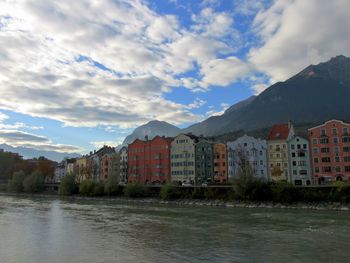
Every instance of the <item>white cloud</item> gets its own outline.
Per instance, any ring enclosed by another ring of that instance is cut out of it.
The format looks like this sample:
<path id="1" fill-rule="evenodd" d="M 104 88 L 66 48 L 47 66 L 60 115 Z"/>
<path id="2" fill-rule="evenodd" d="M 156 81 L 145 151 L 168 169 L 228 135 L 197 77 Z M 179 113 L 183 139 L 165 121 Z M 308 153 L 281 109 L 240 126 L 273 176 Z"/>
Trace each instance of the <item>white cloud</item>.
<path id="1" fill-rule="evenodd" d="M 1 112 L 0 113 L 0 122 L 5 121 L 3 120 L 10 118 L 8 116 Z"/>
<path id="2" fill-rule="evenodd" d="M 210 110 L 206 112 L 207 117 L 218 116 L 222 115 L 230 106 L 229 104 L 225 103 L 221 103 L 221 110 L 217 111 L 213 109 L 215 108 L 212 106 L 209 107 Z"/>
<path id="3" fill-rule="evenodd" d="M 206 88 L 211 85 L 226 86 L 240 78 L 244 78 L 250 71 L 249 66 L 235 57 L 229 57 L 225 59 L 215 59 L 210 61 L 202 67 L 201 72 L 204 76 L 201 83 L 202 87 Z"/>
<path id="4" fill-rule="evenodd" d="M 254 26 L 255 32 L 260 36 L 262 43 L 261 47 L 255 48 L 250 51 L 249 60 L 259 70 L 265 73 L 271 77 L 272 82 L 284 80 L 288 78 L 310 64 L 314 64 L 325 61 L 334 56 L 340 54 L 350 56 L 350 36 L 349 32 L 350 18 L 348 10 L 350 10 L 350 2 L 347 0 L 324 1 L 312 0 L 305 1 L 301 0 L 278 0 L 269 8 L 261 12 L 255 17 Z"/>
<path id="5" fill-rule="evenodd" d="M 99 149 L 106 145 L 109 146 L 114 147 L 118 145 L 122 144 L 123 140 L 124 139 L 118 139 L 114 141 L 94 141 L 89 143 L 96 149 Z"/>
<path id="6" fill-rule="evenodd" d="M 37 150 L 52 151 L 67 153 L 73 153 L 80 152 L 83 150 L 80 148 L 72 145 L 60 144 L 56 144 L 46 137 L 17 130 L 12 130 L 0 129 L 0 143 L 4 143 L 10 145 L 14 147 L 29 147 Z"/>
<path id="7" fill-rule="evenodd" d="M 153 119 L 168 121 L 176 125 L 198 121 L 202 117 L 190 112 L 188 105 L 180 104 L 164 98 L 164 94 L 181 85 L 194 90 L 203 82 L 206 89 L 210 85 L 226 85 L 236 80 L 243 67 L 237 58 L 233 60 L 230 54 L 235 50 L 234 44 L 235 33 L 232 28 L 233 20 L 227 13 L 217 13 L 210 9 L 203 9 L 202 13 L 194 19 L 194 27 L 190 29 L 181 26 L 174 15 L 159 15 L 152 10 L 142 1 L 62 1 L 25 1 L 0 2 L 0 44 L 2 48 L 0 52 L 0 108 L 40 117 L 44 117 L 60 121 L 65 125 L 94 127 L 99 125 L 116 126 L 123 128 L 134 127 Z M 183 78 L 180 74 L 189 72 L 198 68 L 201 72 L 201 77 L 190 79 Z M 96 63 L 104 65 L 107 70 L 96 67 Z M 218 75 L 222 74 L 222 79 L 215 77 L 213 72 Z M 229 71 L 222 65 L 232 66 Z"/>

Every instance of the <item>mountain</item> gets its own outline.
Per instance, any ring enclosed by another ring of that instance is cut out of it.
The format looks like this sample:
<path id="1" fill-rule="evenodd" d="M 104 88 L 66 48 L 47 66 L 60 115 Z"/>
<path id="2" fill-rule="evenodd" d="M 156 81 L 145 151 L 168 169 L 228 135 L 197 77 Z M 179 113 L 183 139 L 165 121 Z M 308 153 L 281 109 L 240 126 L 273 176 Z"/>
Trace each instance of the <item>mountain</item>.
<path id="1" fill-rule="evenodd" d="M 310 65 L 299 73 L 285 81 L 276 83 L 257 96 L 237 104 L 228 109 L 223 115 L 211 117 L 200 123 L 192 125 L 184 130 L 186 132 L 191 132 L 198 135 L 214 136 L 240 130 L 249 131 L 271 126 L 277 123 L 284 123 L 291 119 L 295 123 L 312 123 L 316 124 L 334 118 L 350 121 L 350 58 L 341 55 L 335 57 L 328 61 L 317 65 Z"/>
<path id="2" fill-rule="evenodd" d="M 192 125 L 187 128 L 183 129 L 184 134 L 185 133 L 192 133 L 196 135 L 202 135 L 211 136 L 221 134 L 229 131 L 222 130 L 225 126 L 229 125 L 231 120 L 228 116 L 232 115 L 236 112 L 245 107 L 255 100 L 256 96 L 252 96 L 247 99 L 239 102 L 233 105 L 226 110 L 223 115 L 217 116 L 213 116 L 199 123 L 195 124 Z"/>
<path id="3" fill-rule="evenodd" d="M 20 154 L 24 159 L 28 159 L 37 158 L 41 156 L 43 156 L 48 159 L 58 162 L 62 161 L 65 157 L 72 158 L 78 157 L 81 155 L 77 154 L 73 153 L 74 154 L 68 153 L 63 153 L 52 151 L 42 151 L 31 148 L 23 147 L 13 147 L 9 145 L 5 144 L 0 144 L 0 149 L 11 152 Z"/>
<path id="4" fill-rule="evenodd" d="M 180 133 L 181 133 L 181 129 L 175 126 L 163 121 L 159 121 L 155 120 L 147 123 L 135 129 L 132 134 L 128 135 L 124 140 L 122 145 L 126 145 L 132 142 L 136 139 L 144 139 L 146 135 L 147 135 L 149 139 L 153 139 L 156 135 L 170 137 L 175 136 Z"/>

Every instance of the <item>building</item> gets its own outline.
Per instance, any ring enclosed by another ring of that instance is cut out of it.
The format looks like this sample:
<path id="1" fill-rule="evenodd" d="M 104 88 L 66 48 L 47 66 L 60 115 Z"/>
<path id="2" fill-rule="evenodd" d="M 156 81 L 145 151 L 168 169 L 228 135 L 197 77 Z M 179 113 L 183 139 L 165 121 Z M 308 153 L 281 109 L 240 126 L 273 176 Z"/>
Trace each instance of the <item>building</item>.
<path id="1" fill-rule="evenodd" d="M 308 140 L 298 136 L 295 136 L 288 141 L 288 149 L 289 169 L 289 173 L 291 177 L 291 182 L 295 185 L 310 185 L 312 181 L 312 172 L 310 160 L 310 155 L 309 144 Z"/>
<path id="2" fill-rule="evenodd" d="M 132 143 L 128 145 L 128 182 L 137 182 L 145 184 L 161 184 L 170 181 L 170 150 L 171 146 L 172 138 L 168 138 L 157 136 L 150 140 L 149 141 L 146 135 L 145 142 L 137 139 Z"/>
<path id="3" fill-rule="evenodd" d="M 120 162 L 120 177 L 119 182 L 123 183 L 127 183 L 128 181 L 128 148 L 124 146 L 119 150 Z"/>
<path id="4" fill-rule="evenodd" d="M 291 182 L 291 177 L 289 171 L 288 148 L 287 142 L 295 135 L 293 126 L 291 122 L 287 124 L 282 124 L 274 125 L 270 131 L 268 138 L 268 154 L 269 172 L 269 176 L 272 181 L 286 181 Z"/>
<path id="5" fill-rule="evenodd" d="M 65 159 L 63 160 L 55 166 L 54 173 L 54 177 L 53 182 L 58 183 L 60 183 L 63 177 L 65 177 L 67 174 L 67 159 Z"/>
<path id="6" fill-rule="evenodd" d="M 73 174 L 74 172 L 74 167 L 76 162 L 76 158 L 69 158 L 71 159 L 67 159 L 67 163 L 66 172 L 67 176 L 69 174 Z"/>
<path id="7" fill-rule="evenodd" d="M 74 172 L 76 175 L 76 180 L 79 182 L 81 182 L 85 180 L 91 179 L 91 163 L 90 159 L 86 156 L 82 156 L 82 157 L 76 159 L 74 170 Z"/>
<path id="8" fill-rule="evenodd" d="M 213 144 L 207 140 L 203 138 L 201 138 L 195 145 L 195 166 L 196 164 L 195 172 L 195 182 L 199 184 L 204 183 L 209 183 L 214 181 L 214 170 L 213 165 L 214 167 L 213 158 Z"/>
<path id="9" fill-rule="evenodd" d="M 113 171 L 113 167 L 112 156 L 116 154 L 114 153 L 106 153 L 101 157 L 100 170 L 100 181 L 105 181 L 110 177 L 112 176 Z M 119 167 L 118 168 L 119 170 Z"/>
<path id="10" fill-rule="evenodd" d="M 213 163 L 214 161 L 214 182 L 217 183 L 226 183 L 228 180 L 227 156 L 227 149 L 226 144 L 222 143 L 214 143 L 213 148 L 213 152 L 214 158 Z"/>
<path id="11" fill-rule="evenodd" d="M 199 138 L 191 134 L 180 134 L 174 138 L 171 144 L 171 181 L 176 182 L 180 184 L 185 183 L 189 183 L 194 184 L 195 180 L 195 145 Z"/>
<path id="12" fill-rule="evenodd" d="M 267 144 L 265 140 L 258 139 L 250 136 L 245 135 L 232 142 L 227 142 L 228 162 L 228 174 L 229 180 L 236 179 L 240 176 L 241 173 L 250 169 L 254 172 L 256 178 L 260 178 L 264 180 L 269 180 L 268 173 L 267 148 Z"/>
<path id="13" fill-rule="evenodd" d="M 344 122 L 339 120 L 329 120 L 323 124 L 309 129 L 308 132 L 311 151 L 311 159 L 314 179 L 319 183 L 326 181 L 343 180 L 350 180 L 350 124 Z"/>
<path id="14" fill-rule="evenodd" d="M 107 174 L 102 174 L 102 169 L 101 164 L 103 156 L 107 154 L 108 155 L 115 153 L 115 149 L 112 147 L 105 145 L 103 147 L 96 151 L 92 152 L 90 152 L 89 159 L 91 168 L 90 173 L 90 179 L 97 182 L 105 180 L 103 177 Z M 106 166 L 102 168 L 106 169 Z M 108 165 L 111 166 L 111 164 Z"/>

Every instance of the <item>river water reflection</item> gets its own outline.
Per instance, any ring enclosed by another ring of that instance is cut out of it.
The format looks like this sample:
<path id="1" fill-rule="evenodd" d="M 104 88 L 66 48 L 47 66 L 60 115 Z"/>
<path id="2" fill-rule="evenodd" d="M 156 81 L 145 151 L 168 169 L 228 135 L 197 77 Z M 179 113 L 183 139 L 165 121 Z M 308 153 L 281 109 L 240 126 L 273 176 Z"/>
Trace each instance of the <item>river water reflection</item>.
<path id="1" fill-rule="evenodd" d="M 139 204 L 132 205 L 110 200 L 61 200 L 53 198 L 31 198 L 7 196 L 0 196 L 0 263 L 93 262 L 253 262 L 350 262 L 350 212 L 265 209 L 252 209 L 149 205 Z"/>

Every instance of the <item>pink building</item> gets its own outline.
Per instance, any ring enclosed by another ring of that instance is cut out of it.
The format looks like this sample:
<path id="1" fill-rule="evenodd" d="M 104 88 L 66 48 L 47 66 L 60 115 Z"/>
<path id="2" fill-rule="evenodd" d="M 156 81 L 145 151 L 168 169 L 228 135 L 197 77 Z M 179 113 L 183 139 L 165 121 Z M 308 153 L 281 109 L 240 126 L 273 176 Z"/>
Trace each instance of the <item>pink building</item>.
<path id="1" fill-rule="evenodd" d="M 308 129 L 311 154 L 311 160 L 314 179 L 320 183 L 324 181 L 344 180 L 346 181 L 350 180 L 350 124 L 337 120 L 329 120 L 323 124 L 312 128 Z"/>

